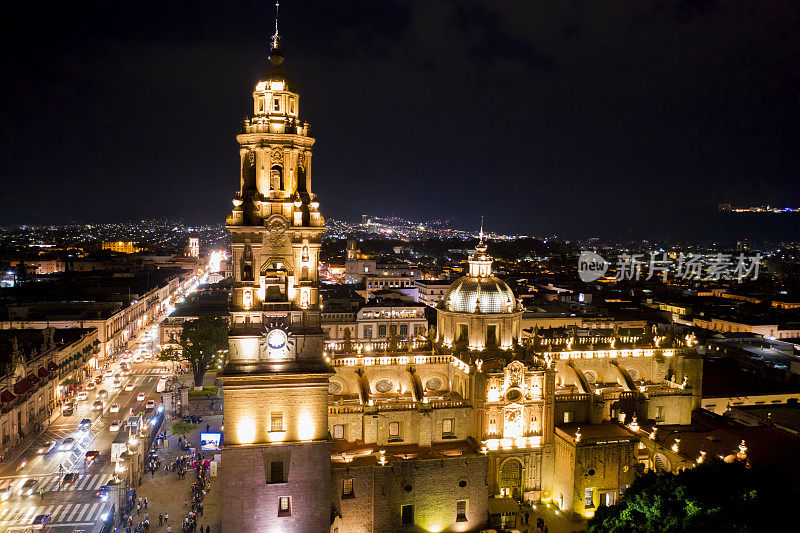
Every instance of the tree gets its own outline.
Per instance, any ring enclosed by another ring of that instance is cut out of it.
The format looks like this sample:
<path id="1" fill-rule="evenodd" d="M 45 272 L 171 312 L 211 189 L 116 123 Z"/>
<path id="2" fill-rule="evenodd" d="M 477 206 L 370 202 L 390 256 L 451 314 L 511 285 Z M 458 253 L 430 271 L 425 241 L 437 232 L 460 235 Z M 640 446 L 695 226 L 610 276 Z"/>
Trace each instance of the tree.
<path id="1" fill-rule="evenodd" d="M 179 421 L 171 423 L 170 431 L 172 435 L 180 435 L 184 437 L 189 433 L 195 429 L 196 425 L 188 422 Z"/>
<path id="2" fill-rule="evenodd" d="M 169 362 L 178 362 L 184 359 L 183 355 L 180 349 L 174 346 L 168 346 L 160 351 L 157 357 L 158 361 Z"/>
<path id="3" fill-rule="evenodd" d="M 762 530 L 766 518 L 773 512 L 766 507 L 766 498 L 759 479 L 745 464 L 737 462 L 731 464 L 712 459 L 694 468 L 682 471 L 677 474 L 668 473 L 664 474 L 648 473 L 638 477 L 625 493 L 621 502 L 611 507 L 600 506 L 588 525 L 589 533 L 612 532 L 616 533 L 639 532 L 653 533 L 692 532 L 745 532 Z"/>
<path id="4" fill-rule="evenodd" d="M 201 387 L 207 369 L 218 357 L 218 352 L 227 346 L 228 324 L 224 319 L 215 317 L 202 317 L 197 319 L 184 323 L 180 338 L 183 358 L 189 362 L 193 375 L 195 387 Z"/>

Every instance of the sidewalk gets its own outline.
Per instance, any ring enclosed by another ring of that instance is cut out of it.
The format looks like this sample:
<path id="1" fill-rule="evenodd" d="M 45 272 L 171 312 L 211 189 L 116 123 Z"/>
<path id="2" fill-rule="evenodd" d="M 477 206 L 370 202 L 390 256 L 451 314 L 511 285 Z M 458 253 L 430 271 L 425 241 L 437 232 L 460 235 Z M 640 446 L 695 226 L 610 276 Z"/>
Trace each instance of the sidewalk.
<path id="1" fill-rule="evenodd" d="M 189 453 L 180 449 L 177 436 L 171 436 L 169 432 L 170 421 L 166 420 L 161 431 L 167 431 L 169 444 L 167 448 L 161 448 L 158 453 L 162 460 L 161 469 L 153 476 L 148 473 L 142 479 L 142 485 L 137 488 L 138 496 L 147 497 L 149 501 L 148 509 L 142 511 L 139 516 L 133 511 L 134 526 L 137 520 L 143 520 L 146 512 L 149 517 L 151 532 L 166 532 L 166 523 L 159 528 L 158 521 L 159 514 L 169 513 L 173 533 L 181 533 L 181 522 L 187 515 L 189 510 L 184 502 L 191 497 L 191 484 L 195 481 L 194 470 L 188 470 L 184 479 L 179 480 L 176 472 L 165 473 L 163 467 L 178 457 Z M 205 496 L 203 517 L 198 517 L 198 533 L 202 525 L 203 532 L 208 525 L 211 532 L 221 533 L 221 501 L 219 477 L 210 477 L 210 489 Z M 199 437 L 201 432 L 206 432 L 206 424 L 212 432 L 221 430 L 222 416 L 207 416 L 187 437 L 188 443 L 199 450 Z M 207 459 L 213 459 L 213 452 L 207 451 L 205 455 Z"/>

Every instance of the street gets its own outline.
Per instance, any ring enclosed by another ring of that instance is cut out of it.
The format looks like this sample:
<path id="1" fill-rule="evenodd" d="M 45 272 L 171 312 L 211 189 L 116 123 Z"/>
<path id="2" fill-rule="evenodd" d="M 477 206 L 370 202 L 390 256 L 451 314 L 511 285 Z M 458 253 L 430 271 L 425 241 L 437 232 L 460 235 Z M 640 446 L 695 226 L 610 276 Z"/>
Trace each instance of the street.
<path id="1" fill-rule="evenodd" d="M 74 413 L 66 416 L 60 407 L 46 428 L 22 449 L 15 450 L 0 467 L 0 532 L 29 531 L 37 515 L 50 514 L 50 520 L 45 529 L 55 533 L 71 533 L 77 531 L 100 532 L 106 522 L 113 522 L 112 508 L 116 499 L 113 490 L 105 497 L 97 494 L 98 489 L 112 481 L 115 466 L 111 461 L 111 443 L 120 432 L 126 432 L 125 424 L 132 411 L 144 411 L 147 400 L 154 400 L 157 407 L 161 402 L 161 396 L 156 390 L 159 378 L 171 376 L 172 363 L 162 363 L 156 360 L 156 334 L 160 318 L 129 344 L 131 356 L 119 357 L 105 368 L 97 369 L 93 376 L 103 376 L 102 382 L 87 390 L 88 379 L 80 388 L 88 393 L 87 399 L 75 401 Z M 120 376 L 120 385 L 114 386 L 115 376 L 121 374 L 121 361 L 127 361 L 131 374 Z M 93 410 L 93 405 L 100 397 L 101 391 L 107 391 L 102 410 Z M 133 356 L 138 353 L 154 355 L 136 364 Z M 92 460 L 86 459 L 86 452 L 96 450 L 99 454 Z M 115 420 L 120 422 L 120 429 L 111 431 L 110 427 Z M 89 427 L 79 427 L 83 419 L 90 419 Z M 65 481 L 66 474 L 78 474 L 73 480 Z M 75 441 L 65 446 L 64 441 L 70 438 Z M 140 394 L 144 394 L 144 400 L 136 399 Z"/>

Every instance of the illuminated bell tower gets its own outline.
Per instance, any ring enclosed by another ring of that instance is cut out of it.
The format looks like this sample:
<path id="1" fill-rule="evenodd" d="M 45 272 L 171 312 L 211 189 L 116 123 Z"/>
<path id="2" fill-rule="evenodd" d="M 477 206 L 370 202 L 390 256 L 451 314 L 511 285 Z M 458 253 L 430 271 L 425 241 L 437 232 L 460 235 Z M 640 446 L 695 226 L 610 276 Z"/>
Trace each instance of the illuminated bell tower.
<path id="1" fill-rule="evenodd" d="M 224 532 L 328 531 L 330 523 L 330 444 L 327 427 L 329 366 L 324 362 L 318 287 L 318 256 L 325 223 L 311 188 L 311 148 L 314 143 L 299 115 L 299 98 L 285 72 L 276 28 L 269 57 L 271 65 L 265 78 L 255 86 L 253 116 L 245 120 L 237 140 L 240 146 L 240 184 L 227 225 L 232 237 L 233 290 L 230 302 L 231 324 L 228 360 L 221 378 L 224 384 L 223 399 L 224 448 L 222 453 L 223 527 Z"/>

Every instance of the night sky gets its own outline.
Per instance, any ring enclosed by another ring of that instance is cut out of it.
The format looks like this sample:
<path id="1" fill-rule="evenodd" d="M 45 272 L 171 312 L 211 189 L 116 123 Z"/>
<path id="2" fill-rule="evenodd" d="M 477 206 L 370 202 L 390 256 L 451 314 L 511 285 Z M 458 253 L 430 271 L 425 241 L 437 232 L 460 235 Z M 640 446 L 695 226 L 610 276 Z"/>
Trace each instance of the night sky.
<path id="1" fill-rule="evenodd" d="M 316 143 L 312 184 L 326 216 L 354 220 L 364 213 L 422 219 L 449 218 L 462 227 L 475 227 L 483 213 L 489 228 L 503 232 L 589 236 L 690 235 L 708 228 L 719 202 L 800 206 L 800 1 L 647 1 L 315 1 L 283 0 L 280 24 L 286 67 L 301 95 L 301 116 L 310 122 Z M 0 224 L 115 220 L 177 216 L 189 223 L 223 222 L 238 184 L 238 152 L 235 137 L 244 116 L 252 112 L 252 88 L 267 69 L 268 40 L 273 31 L 273 4 L 264 1 L 3 2 L 1 65 Z"/>

